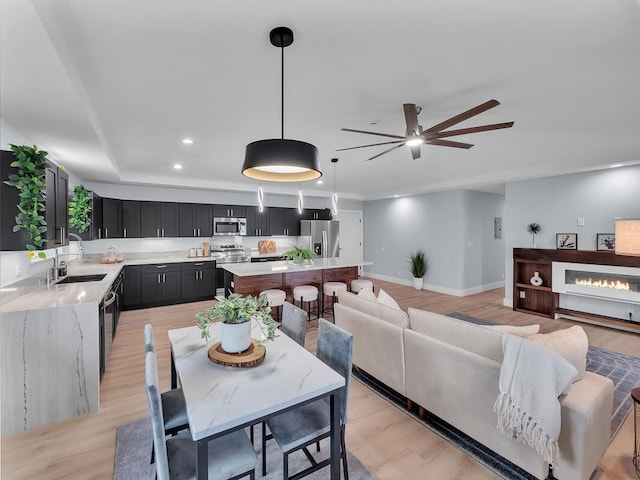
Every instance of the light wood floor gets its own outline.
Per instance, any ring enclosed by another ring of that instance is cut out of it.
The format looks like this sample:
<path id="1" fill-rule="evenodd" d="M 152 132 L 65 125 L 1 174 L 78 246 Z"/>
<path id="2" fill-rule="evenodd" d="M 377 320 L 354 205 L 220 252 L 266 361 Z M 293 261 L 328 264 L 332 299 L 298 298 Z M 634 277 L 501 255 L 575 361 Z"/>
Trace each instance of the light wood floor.
<path id="1" fill-rule="evenodd" d="M 6 479 L 112 479 L 116 427 L 148 415 L 144 384 L 144 366 L 143 325 L 149 322 L 153 324 L 157 343 L 162 390 L 169 388 L 169 345 L 166 330 L 195 324 L 193 314 L 211 303 L 197 303 L 126 312 L 121 317 L 110 363 L 101 385 L 101 407 L 99 412 L 2 438 L 0 477 Z M 391 405 L 354 379 L 351 389 L 347 433 L 347 447 L 377 478 L 393 480 L 454 479 L 492 479 L 496 476 L 418 423 L 400 409 Z M 571 321 L 547 319 L 516 312 L 502 306 L 503 290 L 499 289 L 463 298 L 425 291 L 416 291 L 409 287 L 373 280 L 377 291 L 381 286 L 396 299 L 404 310 L 410 306 L 445 314 L 456 311 L 501 323 L 522 325 L 540 322 L 543 333 L 574 325 Z M 602 459 L 593 479 L 627 479 L 636 478 L 631 458 L 633 449 L 633 415 L 630 415 Z M 640 357 L 640 335 L 581 323 L 592 345 Z M 314 351 L 317 335 L 316 322 L 312 322 L 307 337 L 307 348 Z"/>

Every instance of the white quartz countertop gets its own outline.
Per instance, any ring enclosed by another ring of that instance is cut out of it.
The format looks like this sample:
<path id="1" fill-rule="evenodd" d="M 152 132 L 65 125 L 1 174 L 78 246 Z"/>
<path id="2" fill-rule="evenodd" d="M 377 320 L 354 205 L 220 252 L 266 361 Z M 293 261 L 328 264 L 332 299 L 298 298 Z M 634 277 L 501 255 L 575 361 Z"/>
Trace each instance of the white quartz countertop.
<path id="1" fill-rule="evenodd" d="M 336 258 L 314 259 L 312 265 L 298 265 L 284 261 L 278 261 L 259 263 L 245 263 L 225 264 L 220 267 L 237 276 L 251 276 L 282 273 L 299 272 L 357 266 L 371 265 L 374 263 L 357 259 L 352 259 L 337 257 Z"/>

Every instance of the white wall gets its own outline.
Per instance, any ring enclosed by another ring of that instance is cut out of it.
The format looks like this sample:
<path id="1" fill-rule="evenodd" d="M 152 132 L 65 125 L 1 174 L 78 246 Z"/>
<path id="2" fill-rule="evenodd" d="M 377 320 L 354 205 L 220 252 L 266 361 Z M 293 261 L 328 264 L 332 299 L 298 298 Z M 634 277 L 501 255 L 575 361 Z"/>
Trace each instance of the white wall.
<path id="1" fill-rule="evenodd" d="M 459 190 L 366 202 L 364 212 L 364 258 L 375 264 L 365 268 L 366 273 L 374 277 L 407 284 L 411 284 L 411 274 L 407 269 L 409 253 L 422 248 L 429 258 L 429 268 L 425 277 L 425 288 L 455 295 L 464 295 L 501 285 L 504 266 L 504 240 L 493 240 L 493 218 L 502 216 L 504 197 L 496 194 Z"/>
<path id="2" fill-rule="evenodd" d="M 515 182 L 506 185 L 505 217 L 503 226 L 506 241 L 505 258 L 505 305 L 512 306 L 513 247 L 532 247 L 532 237 L 526 230 L 528 224 L 535 221 L 541 225 L 542 229 L 536 240 L 537 248 L 555 249 L 555 233 L 578 233 L 578 250 L 596 250 L 596 233 L 614 233 L 614 218 L 640 218 L 640 165 L 626 167 Z M 584 218 L 584 226 L 579 228 L 577 218 Z"/>

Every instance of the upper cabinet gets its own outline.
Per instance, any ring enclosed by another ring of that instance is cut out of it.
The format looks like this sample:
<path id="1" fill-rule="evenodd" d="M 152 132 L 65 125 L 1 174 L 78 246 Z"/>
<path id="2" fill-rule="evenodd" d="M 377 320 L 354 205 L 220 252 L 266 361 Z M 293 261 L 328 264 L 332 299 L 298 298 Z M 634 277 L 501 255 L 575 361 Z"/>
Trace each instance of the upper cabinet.
<path id="1" fill-rule="evenodd" d="M 264 208 L 262 213 L 260 212 L 258 207 L 250 206 L 246 206 L 247 232 L 247 236 L 267 236 L 271 235 L 270 230 L 269 217 L 271 208 Z"/>
<path id="2" fill-rule="evenodd" d="M 213 205 L 199 204 L 181 203 L 179 206 L 179 216 L 180 224 L 179 233 L 181 237 L 210 237 L 213 233 Z"/>
<path id="3" fill-rule="evenodd" d="M 70 233 L 73 233 L 81 237 L 81 239 L 86 241 L 91 240 L 100 239 L 102 230 L 102 198 L 94 192 L 89 192 L 91 210 L 89 214 L 90 224 L 89 228 L 83 232 L 79 232 L 78 228 L 69 227 Z"/>
<path id="4" fill-rule="evenodd" d="M 304 209 L 300 220 L 331 220 L 332 218 L 331 214 L 330 209 Z"/>
<path id="5" fill-rule="evenodd" d="M 246 206 L 230 205 L 213 205 L 213 217 L 232 218 L 242 218 L 246 217 Z"/>
<path id="6" fill-rule="evenodd" d="M 296 208 L 269 207 L 269 219 L 270 235 L 300 236 L 300 224 L 301 216 Z"/>
<path id="7" fill-rule="evenodd" d="M 107 239 L 112 238 L 123 238 L 122 209 L 122 200 L 109 198 L 103 198 L 102 201 L 102 234 L 101 238 Z"/>
<path id="8" fill-rule="evenodd" d="M 46 169 L 45 212 L 45 220 L 47 224 L 46 241 L 46 248 L 52 248 L 68 244 L 68 174 L 60 168 L 54 165 Z"/>
<path id="9" fill-rule="evenodd" d="M 122 234 L 123 238 L 141 238 L 141 212 L 140 201 L 128 200 L 122 200 Z"/>
<path id="10" fill-rule="evenodd" d="M 179 204 L 167 202 L 151 202 L 145 201 L 140 203 L 141 223 L 141 237 L 179 237 Z"/>

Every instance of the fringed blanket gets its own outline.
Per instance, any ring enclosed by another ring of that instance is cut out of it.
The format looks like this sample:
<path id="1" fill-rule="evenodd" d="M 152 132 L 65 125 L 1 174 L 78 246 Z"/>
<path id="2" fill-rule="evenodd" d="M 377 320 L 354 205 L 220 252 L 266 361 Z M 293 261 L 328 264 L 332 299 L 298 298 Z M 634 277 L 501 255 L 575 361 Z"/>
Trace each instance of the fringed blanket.
<path id="1" fill-rule="evenodd" d="M 541 345 L 514 335 L 504 334 L 502 340 L 504 355 L 499 381 L 500 393 L 493 408 L 498 416 L 498 430 L 530 446 L 549 463 L 553 464 L 559 457 L 558 441 L 561 423 L 561 406 L 558 398 L 571 383 L 572 379 L 577 373 L 575 368 L 561 356 Z"/>

